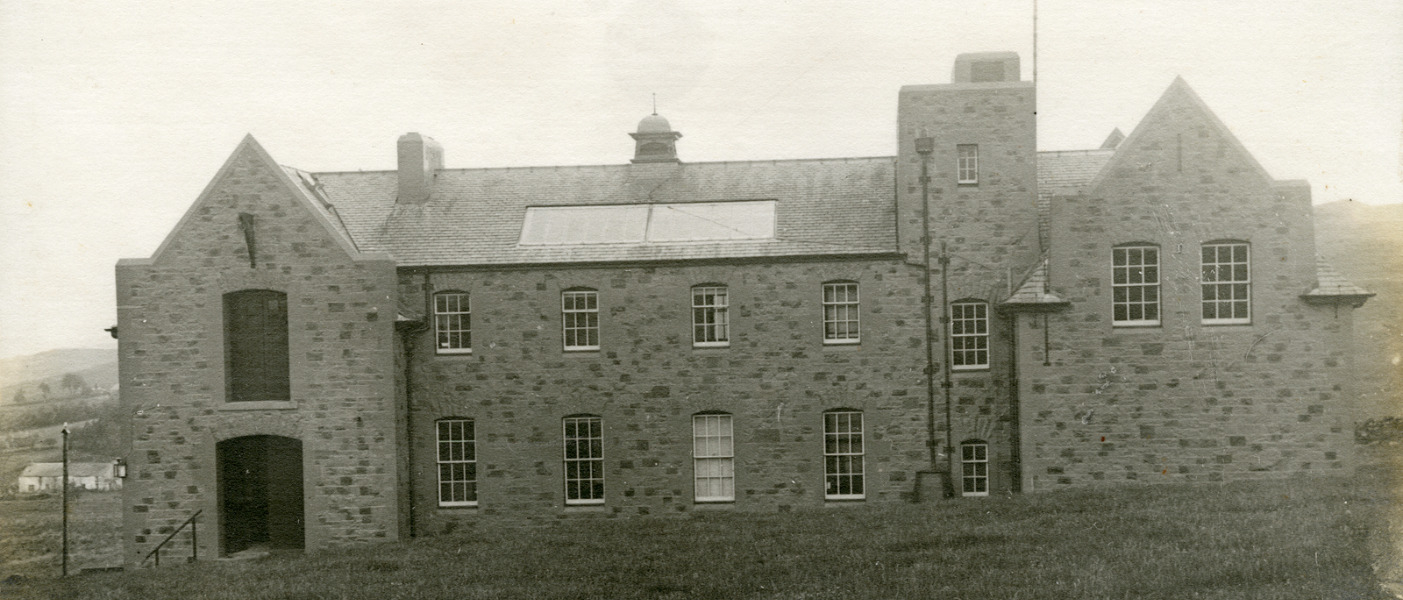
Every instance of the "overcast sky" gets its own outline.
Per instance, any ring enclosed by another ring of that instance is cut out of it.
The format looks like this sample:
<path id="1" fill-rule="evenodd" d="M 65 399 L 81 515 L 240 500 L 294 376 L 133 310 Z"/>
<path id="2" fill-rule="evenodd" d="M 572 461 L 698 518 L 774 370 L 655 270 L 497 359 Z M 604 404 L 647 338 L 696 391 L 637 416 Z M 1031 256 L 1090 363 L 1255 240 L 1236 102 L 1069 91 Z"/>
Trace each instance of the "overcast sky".
<path id="1" fill-rule="evenodd" d="M 894 155 L 897 90 L 904 84 L 947 83 L 956 53 L 1012 49 L 1023 57 L 1023 79 L 1032 79 L 1033 1 L 887 0 L 871 8 L 855 2 L 534 2 L 527 8 L 501 8 L 483 2 L 245 3 L 158 1 L 92 3 L 6 0 L 0 7 L 0 357 L 63 347 L 113 347 L 103 329 L 115 323 L 113 267 L 119 257 L 149 257 L 241 139 L 251 132 L 279 162 L 312 171 L 393 169 L 397 135 L 416 130 L 441 142 L 448 167 L 625 163 L 633 153 L 629 133 L 657 96 L 658 110 L 685 136 L 678 145 L 683 161 Z M 1040 0 L 1038 11 L 1039 147 L 1044 150 L 1095 148 L 1115 126 L 1128 134 L 1176 75 L 1182 75 L 1274 177 L 1310 179 L 1317 204 L 1347 198 L 1369 203 L 1403 202 L 1403 4 L 1397 0 L 1131 1 Z"/>

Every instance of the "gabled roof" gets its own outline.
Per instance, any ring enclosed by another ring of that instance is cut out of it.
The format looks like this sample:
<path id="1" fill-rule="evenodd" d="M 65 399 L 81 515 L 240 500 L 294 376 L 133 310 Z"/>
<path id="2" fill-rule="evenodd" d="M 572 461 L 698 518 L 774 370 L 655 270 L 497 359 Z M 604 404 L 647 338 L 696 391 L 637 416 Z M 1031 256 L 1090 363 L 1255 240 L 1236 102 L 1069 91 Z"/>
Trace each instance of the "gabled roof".
<path id="1" fill-rule="evenodd" d="M 112 463 L 74 463 L 70 462 L 69 467 L 69 477 L 112 477 Z M 20 477 L 63 477 L 63 463 L 56 462 L 48 463 L 30 463 L 21 473 Z"/>
<path id="2" fill-rule="evenodd" d="M 298 181 L 298 171 L 279 166 L 260 144 L 250 135 L 246 135 L 224 163 L 199 196 L 149 259 L 124 259 L 118 264 L 147 264 L 158 259 L 180 234 L 187 224 L 194 219 L 217 191 L 219 186 L 233 171 L 237 163 L 246 157 L 269 170 L 289 193 L 298 199 L 298 203 L 304 205 L 316 220 L 347 253 L 354 256 L 358 252 L 352 238 L 345 229 L 336 223 L 337 219 L 331 218 L 330 211 L 304 184 Z"/>
<path id="3" fill-rule="evenodd" d="M 1254 157 L 1192 89 L 1182 77 L 1176 77 L 1150 110 L 1126 139 L 1118 144 L 1117 151 L 1109 162 L 1088 186 L 1095 189 L 1109 173 L 1116 172 L 1120 163 L 1133 153 L 1125 151 L 1135 148 L 1151 125 L 1171 111 L 1178 100 L 1184 100 L 1199 111 L 1206 120 L 1228 144 L 1232 146 L 1253 171 L 1259 175 L 1264 182 L 1275 181 Z"/>
<path id="4" fill-rule="evenodd" d="M 360 252 L 388 252 L 401 267 L 756 258 L 896 254 L 895 199 L 895 157 L 836 159 L 472 169 L 442 169 L 434 175 L 432 196 L 423 204 L 396 204 L 398 174 L 394 171 L 308 173 L 291 167 L 282 168 L 289 184 L 332 232 Z M 776 202 L 776 236 L 772 239 L 542 245 L 519 243 L 528 207 L 714 202 L 769 199 Z M 1177 77 L 1128 137 L 1117 145 L 1118 129 L 1100 149 L 1037 152 L 1039 243 L 1044 252 L 1049 246 L 1048 222 L 1053 197 L 1091 191 L 1145 134 L 1147 125 L 1187 102 L 1268 182 L 1270 176 L 1183 80 Z M 244 142 L 263 152 L 250 137 Z"/>
<path id="5" fill-rule="evenodd" d="M 1315 286 L 1307 292 L 1300 296 L 1307 301 L 1330 302 L 1340 302 L 1352 304 L 1357 307 L 1376 294 L 1353 284 L 1337 271 L 1321 256 L 1317 256 L 1316 267 L 1317 280 Z"/>
<path id="6" fill-rule="evenodd" d="M 437 172 L 430 200 L 420 205 L 395 204 L 397 172 L 344 172 L 311 174 L 303 191 L 326 198 L 325 214 L 334 215 L 362 251 L 387 251 L 403 266 L 475 265 L 662 260 L 895 253 L 895 158 L 889 157 L 839 159 L 526 168 L 448 169 Z M 519 242 L 527 207 L 654 203 L 716 202 L 731 200 L 776 200 L 776 237 L 770 240 L 522 246 Z"/>

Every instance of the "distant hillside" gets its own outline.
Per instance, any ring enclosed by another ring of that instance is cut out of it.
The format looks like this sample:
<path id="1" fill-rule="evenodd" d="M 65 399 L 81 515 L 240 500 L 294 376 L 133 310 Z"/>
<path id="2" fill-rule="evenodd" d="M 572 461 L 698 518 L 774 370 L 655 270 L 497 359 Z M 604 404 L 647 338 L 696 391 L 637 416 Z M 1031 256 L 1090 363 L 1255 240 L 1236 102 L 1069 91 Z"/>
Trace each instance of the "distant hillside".
<path id="1" fill-rule="evenodd" d="M 54 394 L 62 393 L 61 383 L 64 375 L 70 373 L 80 376 L 90 386 L 96 389 L 108 389 L 117 383 L 117 351 L 113 349 L 60 349 L 0 360 L 0 404 L 7 404 L 11 402 L 17 390 L 23 389 L 31 401 L 40 398 L 35 392 L 40 383 L 47 383 Z"/>
<path id="2" fill-rule="evenodd" d="M 1350 201 L 1337 201 L 1315 207 L 1317 251 L 1352 282 L 1377 294 L 1355 313 L 1355 337 L 1356 373 L 1362 398 L 1360 419 L 1379 416 L 1403 416 L 1403 204 L 1371 205 Z"/>

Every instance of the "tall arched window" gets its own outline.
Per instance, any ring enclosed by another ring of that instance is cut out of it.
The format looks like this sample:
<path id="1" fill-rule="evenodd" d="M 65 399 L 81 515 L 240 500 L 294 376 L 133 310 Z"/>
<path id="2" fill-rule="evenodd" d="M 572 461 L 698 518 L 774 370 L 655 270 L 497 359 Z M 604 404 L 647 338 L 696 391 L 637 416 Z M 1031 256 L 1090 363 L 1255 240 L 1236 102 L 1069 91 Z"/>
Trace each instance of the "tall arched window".
<path id="1" fill-rule="evenodd" d="M 563 456 L 565 472 L 565 501 L 567 505 L 588 504 L 601 504 L 605 502 L 604 489 L 605 484 L 602 430 L 602 418 L 595 415 L 573 415 L 563 419 Z"/>
<path id="2" fill-rule="evenodd" d="M 723 413 L 700 413 L 693 416 L 695 502 L 734 502 L 734 452 L 732 415 Z"/>
<path id="3" fill-rule="evenodd" d="M 836 409 L 823 413 L 825 498 L 832 500 L 852 500 L 865 498 L 863 414 L 861 411 L 846 409 Z"/>
<path id="4" fill-rule="evenodd" d="M 290 399 L 287 308 L 286 293 L 270 290 L 241 290 L 223 296 L 227 401 L 286 401 Z"/>
<path id="5" fill-rule="evenodd" d="M 439 487 L 439 506 L 477 506 L 476 438 L 474 420 L 465 418 L 445 418 L 436 421 L 438 479 Z"/>

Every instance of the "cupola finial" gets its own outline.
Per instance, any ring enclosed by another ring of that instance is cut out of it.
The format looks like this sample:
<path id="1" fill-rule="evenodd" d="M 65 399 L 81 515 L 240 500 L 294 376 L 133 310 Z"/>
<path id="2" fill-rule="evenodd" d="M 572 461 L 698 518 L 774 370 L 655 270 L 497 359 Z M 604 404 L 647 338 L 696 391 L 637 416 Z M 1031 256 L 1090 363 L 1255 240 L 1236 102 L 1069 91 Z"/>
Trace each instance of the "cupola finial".
<path id="1" fill-rule="evenodd" d="M 636 163 L 679 162 L 676 150 L 676 140 L 683 135 L 672 130 L 668 120 L 656 113 L 656 97 L 654 93 L 654 113 L 643 118 L 638 124 L 637 131 L 629 134 L 636 142 L 635 156 L 632 162 Z"/>

